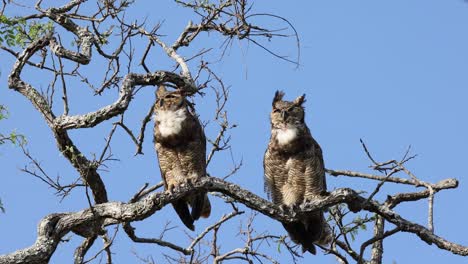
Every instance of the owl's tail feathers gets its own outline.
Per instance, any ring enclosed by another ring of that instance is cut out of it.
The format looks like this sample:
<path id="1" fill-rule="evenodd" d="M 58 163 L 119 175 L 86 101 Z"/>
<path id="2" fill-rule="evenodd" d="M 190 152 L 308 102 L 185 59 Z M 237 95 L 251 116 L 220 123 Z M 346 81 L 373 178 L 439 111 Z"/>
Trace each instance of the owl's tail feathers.
<path id="1" fill-rule="evenodd" d="M 307 251 L 314 255 L 316 254 L 316 248 L 314 244 L 323 246 L 327 246 L 333 239 L 332 232 L 329 226 L 325 220 L 322 212 L 315 212 L 306 219 L 302 221 L 298 221 L 290 223 L 283 223 L 284 228 L 286 229 L 292 241 L 302 246 L 303 253 Z"/>
<path id="2" fill-rule="evenodd" d="M 176 212 L 186 227 L 193 231 L 195 230 L 194 224 L 194 220 L 191 215 L 188 206 L 187 202 L 182 199 L 179 200 L 172 203 L 172 204 Z"/>
<path id="3" fill-rule="evenodd" d="M 204 201 L 203 208 L 201 212 L 201 217 L 206 218 L 208 218 L 210 216 L 211 212 L 211 204 L 208 198 L 208 196 L 205 192 L 204 199 Z"/>
<path id="4" fill-rule="evenodd" d="M 198 220 L 201 217 L 205 218 L 209 217 L 209 216 L 211 212 L 211 205 L 207 195 L 207 193 L 200 193 L 195 196 L 192 200 L 191 207 L 192 205 L 192 210 L 191 215 L 194 220 Z"/>
<path id="5" fill-rule="evenodd" d="M 310 238 L 304 225 L 301 221 L 295 221 L 297 222 L 286 223 L 282 223 L 284 227 L 288 233 L 292 241 L 302 246 L 302 248 L 303 254 L 306 250 L 307 251 L 314 255 L 316 254 L 316 249 L 313 243 L 314 240 L 310 239 Z"/>

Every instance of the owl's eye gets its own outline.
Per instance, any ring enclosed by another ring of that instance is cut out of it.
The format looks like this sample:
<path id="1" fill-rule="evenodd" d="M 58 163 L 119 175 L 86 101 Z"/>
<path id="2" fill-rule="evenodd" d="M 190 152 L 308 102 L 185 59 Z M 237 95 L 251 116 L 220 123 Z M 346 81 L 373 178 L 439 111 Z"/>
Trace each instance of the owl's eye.
<path id="1" fill-rule="evenodd" d="M 274 113 L 278 113 L 281 111 L 279 109 L 275 108 L 273 110 Z"/>
<path id="2" fill-rule="evenodd" d="M 168 94 L 168 95 L 164 97 L 167 98 L 171 99 L 176 98 L 176 96 L 172 94 Z"/>

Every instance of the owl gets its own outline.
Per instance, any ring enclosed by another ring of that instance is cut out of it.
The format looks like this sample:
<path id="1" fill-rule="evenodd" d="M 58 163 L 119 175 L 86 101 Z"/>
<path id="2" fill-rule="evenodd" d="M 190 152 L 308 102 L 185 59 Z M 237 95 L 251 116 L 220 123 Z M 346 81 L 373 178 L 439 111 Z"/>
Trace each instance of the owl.
<path id="1" fill-rule="evenodd" d="M 265 190 L 274 203 L 284 208 L 297 208 L 300 204 L 326 194 L 326 184 L 324 163 L 321 148 L 311 135 L 310 131 L 304 121 L 305 113 L 303 105 L 305 101 L 305 95 L 297 97 L 293 102 L 283 101 L 284 92 L 277 91 L 274 97 L 270 116 L 271 124 L 271 137 L 264 158 L 264 172 Z M 324 218 L 322 211 L 314 211 L 296 222 L 282 224 L 293 241 L 302 246 L 303 252 L 308 251 L 313 254 L 317 253 L 314 244 L 327 245 L 331 239 L 331 231 Z"/>
<path id="2" fill-rule="evenodd" d="M 186 98 L 182 90 L 167 91 L 164 85 L 160 85 L 156 93 L 157 99 L 153 110 L 154 116 L 154 141 L 160 168 L 166 191 L 171 192 L 177 187 L 183 184 L 189 185 L 201 178 L 206 176 L 206 140 L 203 128 L 194 112 L 193 106 Z M 206 192 L 187 196 L 171 204 L 182 221 L 189 229 L 194 230 L 194 221 L 202 217 L 207 218 L 210 214 L 211 210 L 211 206 Z M 191 208 L 191 213 L 189 210 L 189 205 Z"/>

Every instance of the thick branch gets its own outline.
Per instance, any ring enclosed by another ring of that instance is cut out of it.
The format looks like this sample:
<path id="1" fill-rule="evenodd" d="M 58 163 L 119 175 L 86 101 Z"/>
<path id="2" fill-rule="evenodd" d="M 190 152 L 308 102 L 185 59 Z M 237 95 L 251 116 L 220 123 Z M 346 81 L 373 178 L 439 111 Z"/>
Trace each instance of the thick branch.
<path id="1" fill-rule="evenodd" d="M 50 106 L 45 98 L 32 86 L 21 79 L 21 73 L 26 62 L 39 50 L 50 44 L 53 38 L 51 35 L 47 35 L 30 44 L 19 56 L 8 79 L 9 88 L 18 92 L 25 96 L 42 115 L 53 132 L 60 152 L 64 155 L 77 170 L 80 174 L 84 182 L 89 185 L 93 193 L 94 199 L 96 203 L 102 203 L 107 202 L 107 193 L 103 182 L 97 171 L 96 166 L 93 166 L 92 162 L 85 158 L 75 145 L 68 135 L 67 131 L 57 125 L 57 120 Z"/>
<path id="2" fill-rule="evenodd" d="M 40 223 L 38 229 L 38 237 L 34 246 L 5 255 L 0 256 L 0 263 L 45 263 L 54 252 L 61 238 L 78 226 L 93 226 L 93 223 L 107 219 L 109 224 L 115 224 L 142 220 L 150 216 L 168 204 L 187 195 L 201 191 L 213 191 L 222 193 L 234 199 L 238 202 L 273 219 L 284 222 L 296 220 L 300 216 L 309 212 L 341 203 L 345 203 L 355 211 L 364 210 L 376 213 L 395 225 L 403 231 L 413 233 L 429 244 L 435 244 L 440 248 L 462 256 L 468 255 L 468 248 L 448 241 L 434 234 L 424 227 L 403 218 L 387 207 L 379 204 L 375 201 L 366 199 L 353 190 L 345 188 L 335 190 L 327 196 L 303 205 L 299 211 L 284 211 L 274 204 L 236 185 L 217 178 L 207 177 L 189 187 L 184 186 L 172 193 L 154 193 L 135 203 L 110 202 L 96 205 L 92 208 L 73 213 L 55 214 L 45 217 Z"/>
<path id="3" fill-rule="evenodd" d="M 370 263 L 375 264 L 382 263 L 383 253 L 383 241 L 384 240 L 381 239 L 377 240 L 373 243 Z M 380 237 L 384 234 L 385 226 L 385 221 L 380 216 L 376 216 L 375 220 L 374 231 L 374 238 L 379 237 Z M 362 258 L 362 253 L 363 255 L 366 246 L 367 246 L 365 242 L 361 247 L 361 253 L 360 257 Z M 368 245 L 371 242 L 367 242 Z"/>
<path id="4" fill-rule="evenodd" d="M 104 121 L 123 113 L 127 108 L 132 98 L 133 92 L 136 86 L 141 85 L 152 85 L 156 86 L 165 82 L 170 82 L 181 88 L 193 86 L 186 79 L 177 74 L 166 71 L 159 71 L 154 73 L 144 74 L 139 74 L 129 73 L 123 80 L 120 90 L 118 99 L 113 103 L 88 114 L 71 116 L 66 115 L 55 118 L 46 100 L 29 84 L 20 79 L 21 73 L 26 62 L 38 51 L 50 44 L 52 50 L 57 52 L 57 44 L 53 41 L 54 39 L 51 35 L 47 35 L 30 44 L 22 53 L 18 58 L 9 77 L 9 87 L 18 91 L 31 100 L 36 109 L 40 111 L 49 124 L 49 125 L 58 129 L 71 129 L 92 127 Z M 56 55 L 63 57 L 63 52 Z M 64 57 L 71 58 L 73 54 Z"/>
<path id="5" fill-rule="evenodd" d="M 389 205 L 390 209 L 401 203 L 404 202 L 416 201 L 422 199 L 427 198 L 431 195 L 431 191 L 428 189 L 418 192 L 404 193 L 400 193 L 392 196 L 388 196 L 385 204 Z M 446 179 L 431 185 L 431 186 L 434 193 L 440 191 L 440 190 L 458 188 L 458 181 L 455 179 Z"/>
<path id="6" fill-rule="evenodd" d="M 118 99 L 113 103 L 97 110 L 93 112 L 82 115 L 68 116 L 60 116 L 55 121 L 55 126 L 64 129 L 72 129 L 93 127 L 104 121 L 123 113 L 129 105 L 132 99 L 134 90 L 136 86 L 140 85 L 144 86 L 149 85 L 156 86 L 165 82 L 169 82 L 174 84 L 179 87 L 187 87 L 186 79 L 174 73 L 166 71 L 158 71 L 154 73 L 144 74 L 139 74 L 131 73 L 125 76 L 121 85 Z"/>

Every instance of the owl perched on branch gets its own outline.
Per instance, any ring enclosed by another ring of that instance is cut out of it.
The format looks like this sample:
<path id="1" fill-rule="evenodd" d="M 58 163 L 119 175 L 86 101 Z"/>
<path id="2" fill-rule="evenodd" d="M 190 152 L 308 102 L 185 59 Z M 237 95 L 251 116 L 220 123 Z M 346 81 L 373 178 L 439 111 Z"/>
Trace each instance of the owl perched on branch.
<path id="1" fill-rule="evenodd" d="M 276 91 L 272 104 L 273 108 L 270 115 L 271 123 L 271 138 L 264 157 L 265 189 L 269 196 L 275 204 L 294 208 L 303 203 L 326 193 L 326 182 L 324 165 L 321 148 L 313 138 L 307 126 L 304 121 L 305 113 L 302 105 L 305 101 L 305 95 L 300 96 L 292 102 L 283 101 L 284 92 Z M 331 231 L 324 218 L 322 211 L 315 211 L 298 221 L 290 223 L 282 223 L 293 241 L 298 244 L 302 245 L 303 252 L 308 251 L 313 254 L 317 253 L 314 244 L 327 245 L 331 240 Z"/>
<path id="2" fill-rule="evenodd" d="M 162 177 L 167 191 L 172 192 L 174 188 L 182 184 L 189 185 L 202 177 L 206 177 L 206 138 L 202 127 L 194 112 L 193 106 L 189 103 L 181 90 L 167 91 L 165 87 L 161 85 L 156 92 L 157 98 L 154 110 L 154 118 L 155 122 L 154 131 L 154 140 L 160 167 Z M 188 196 L 173 203 L 173 207 L 182 221 L 189 229 L 194 230 L 193 222 L 201 217 L 209 217 L 211 210 L 211 206 L 206 193 L 198 193 L 193 195 Z M 191 213 L 189 210 L 189 205 L 191 208 Z"/>

